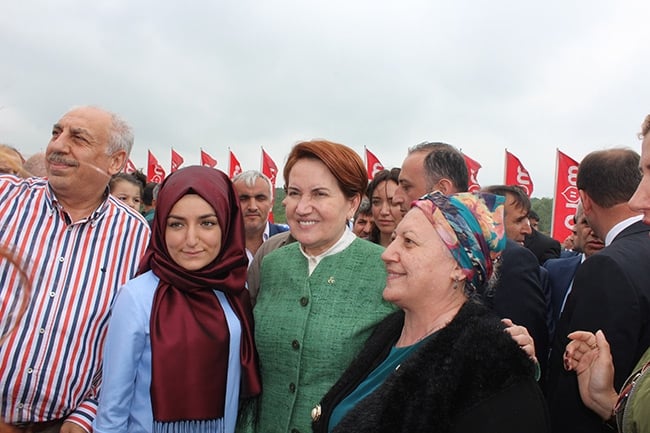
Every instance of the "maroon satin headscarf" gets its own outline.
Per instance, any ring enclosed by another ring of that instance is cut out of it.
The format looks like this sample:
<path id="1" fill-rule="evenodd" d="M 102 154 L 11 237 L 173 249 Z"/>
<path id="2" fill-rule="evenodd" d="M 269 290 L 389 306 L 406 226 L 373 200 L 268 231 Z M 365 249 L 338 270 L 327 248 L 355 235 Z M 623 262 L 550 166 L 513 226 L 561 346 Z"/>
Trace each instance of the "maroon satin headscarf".
<path id="1" fill-rule="evenodd" d="M 253 320 L 249 293 L 245 287 L 247 267 L 244 227 L 237 196 L 228 177 L 222 171 L 200 166 L 192 166 L 178 170 L 164 180 L 158 195 L 151 240 L 140 266 L 138 274 L 151 270 L 161 279 L 155 294 L 150 321 L 150 329 L 152 352 L 152 377 L 151 392 L 154 420 L 160 422 L 170 422 L 186 420 L 210 420 L 223 417 L 228 369 L 229 335 L 226 318 L 213 289 L 224 292 L 241 323 L 241 397 L 257 396 L 261 391 L 257 354 L 254 344 Z M 222 232 L 221 249 L 214 261 L 200 270 L 188 271 L 173 261 L 166 248 L 165 235 L 168 215 L 177 201 L 187 194 L 197 194 L 209 203 L 215 211 Z"/>

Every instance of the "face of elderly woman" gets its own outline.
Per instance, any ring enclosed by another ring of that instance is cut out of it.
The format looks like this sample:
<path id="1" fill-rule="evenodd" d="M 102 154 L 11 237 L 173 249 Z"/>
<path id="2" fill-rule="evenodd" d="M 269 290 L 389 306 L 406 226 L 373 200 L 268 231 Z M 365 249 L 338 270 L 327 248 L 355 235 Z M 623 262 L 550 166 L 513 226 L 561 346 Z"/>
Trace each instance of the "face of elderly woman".
<path id="1" fill-rule="evenodd" d="M 434 228 L 421 210 L 413 208 L 409 211 L 397 226 L 394 239 L 382 254 L 382 259 L 385 263 L 387 271 L 387 280 L 383 295 L 384 299 L 404 308 L 420 305 L 430 300 L 436 302 L 455 296 L 462 292 L 462 288 L 453 289 L 454 277 L 462 278 L 459 266 Z"/>
<path id="2" fill-rule="evenodd" d="M 170 257 L 180 266 L 187 270 L 199 270 L 212 262 L 220 252 L 222 234 L 215 211 L 208 202 L 198 195 L 194 194 L 187 194 L 175 203 L 170 212 L 167 219 L 165 233 L 166 246 Z"/>
<path id="3" fill-rule="evenodd" d="M 302 246 L 309 255 L 318 255 L 326 251 L 338 241 L 344 232 L 347 220 L 352 217 L 360 199 L 358 196 L 352 199 L 347 198 L 337 184 L 336 179 L 325 165 L 317 159 L 305 158 L 297 161 L 293 167 L 288 177 L 287 188 L 287 194 L 283 202 L 286 208 L 286 217 L 292 234 Z"/>

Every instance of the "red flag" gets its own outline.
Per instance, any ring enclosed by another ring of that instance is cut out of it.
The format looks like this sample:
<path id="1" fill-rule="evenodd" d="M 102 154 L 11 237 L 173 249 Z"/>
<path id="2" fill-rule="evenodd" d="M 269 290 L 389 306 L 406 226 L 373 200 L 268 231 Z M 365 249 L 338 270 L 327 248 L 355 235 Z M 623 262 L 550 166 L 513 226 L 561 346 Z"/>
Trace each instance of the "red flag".
<path id="1" fill-rule="evenodd" d="M 162 166 L 151 152 L 149 149 L 148 154 L 148 160 L 147 181 L 152 182 L 161 183 L 164 179 L 166 175 L 164 170 Z"/>
<path id="2" fill-rule="evenodd" d="M 364 146 L 367 171 L 369 180 L 373 179 L 375 174 L 380 171 L 384 169 L 384 167 L 377 157 Z"/>
<path id="3" fill-rule="evenodd" d="M 463 155 L 468 172 L 469 178 L 468 187 L 468 191 L 475 192 L 480 190 L 480 186 L 477 180 L 477 175 L 480 168 L 482 168 L 481 164 L 464 154 Z"/>
<path id="4" fill-rule="evenodd" d="M 571 234 L 575 213 L 579 200 L 579 193 L 576 185 L 577 181 L 578 162 L 563 153 L 557 149 L 555 190 L 553 204 L 553 214 L 551 228 L 551 236 L 562 243 L 566 237 Z"/>
<path id="5" fill-rule="evenodd" d="M 171 173 L 172 173 L 179 169 L 181 165 L 182 165 L 184 161 L 183 157 L 172 148 L 171 151 Z"/>
<path id="6" fill-rule="evenodd" d="M 137 168 L 130 158 L 128 158 L 126 163 L 123 169 L 123 172 L 129 174 L 127 173 L 132 173 L 138 170 L 137 169 Z"/>
<path id="7" fill-rule="evenodd" d="M 201 149 L 201 165 L 213 168 L 217 165 L 217 160 L 212 157 L 207 153 Z"/>
<path id="8" fill-rule="evenodd" d="M 275 188 L 275 184 L 277 172 L 277 166 L 269 155 L 265 152 L 262 147 L 262 173 L 268 177 L 271 181 L 273 188 Z"/>
<path id="9" fill-rule="evenodd" d="M 506 164 L 505 185 L 518 185 L 524 189 L 529 197 L 533 194 L 533 183 L 529 173 L 516 156 L 506 150 Z"/>
<path id="10" fill-rule="evenodd" d="M 234 178 L 238 174 L 242 173 L 242 169 L 241 165 L 239 161 L 231 150 L 229 148 L 229 175 L 230 179 Z"/>
<path id="11" fill-rule="evenodd" d="M 262 149 L 262 173 L 270 179 L 272 186 L 273 191 L 275 192 L 275 184 L 277 173 L 277 166 L 269 155 Z M 274 218 L 272 210 L 269 214 L 268 221 L 273 224 Z"/>

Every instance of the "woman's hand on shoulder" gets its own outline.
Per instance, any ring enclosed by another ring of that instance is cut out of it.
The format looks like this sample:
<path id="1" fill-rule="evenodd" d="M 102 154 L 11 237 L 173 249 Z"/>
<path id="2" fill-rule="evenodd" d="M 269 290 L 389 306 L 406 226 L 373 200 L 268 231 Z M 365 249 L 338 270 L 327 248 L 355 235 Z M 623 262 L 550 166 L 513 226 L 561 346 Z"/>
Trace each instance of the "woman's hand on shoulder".
<path id="1" fill-rule="evenodd" d="M 506 328 L 505 330 L 518 345 L 533 361 L 538 362 L 535 354 L 535 347 L 534 340 L 528 331 L 526 327 L 514 324 L 511 319 L 505 318 L 500 321 L 505 324 Z"/>

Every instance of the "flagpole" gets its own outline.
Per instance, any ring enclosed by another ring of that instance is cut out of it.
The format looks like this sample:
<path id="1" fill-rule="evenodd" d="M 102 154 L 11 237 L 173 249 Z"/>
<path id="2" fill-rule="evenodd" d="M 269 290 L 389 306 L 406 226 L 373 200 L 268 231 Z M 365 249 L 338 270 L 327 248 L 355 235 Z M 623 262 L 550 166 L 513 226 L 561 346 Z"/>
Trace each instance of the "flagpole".
<path id="1" fill-rule="evenodd" d="M 232 159 L 231 150 L 229 146 L 227 147 L 228 151 L 228 161 L 229 159 L 228 174 L 230 178 L 230 174 L 233 173 L 232 168 Z"/>
<path id="2" fill-rule="evenodd" d="M 367 148 L 364 144 L 363 149 L 364 147 L 363 157 L 364 161 L 364 165 L 367 169 L 368 165 L 367 156 Z"/>
<path id="3" fill-rule="evenodd" d="M 556 147 L 556 161 L 555 170 L 554 183 L 553 196 L 552 211 L 551 220 L 550 235 L 552 238 L 554 234 L 555 216 L 556 212 L 557 196 L 557 190 L 559 167 L 559 148 Z"/>
<path id="4" fill-rule="evenodd" d="M 504 185 L 507 184 L 507 177 L 508 159 L 508 152 L 506 147 L 505 149 L 505 153 L 504 172 L 504 179 L 503 183 Z"/>

